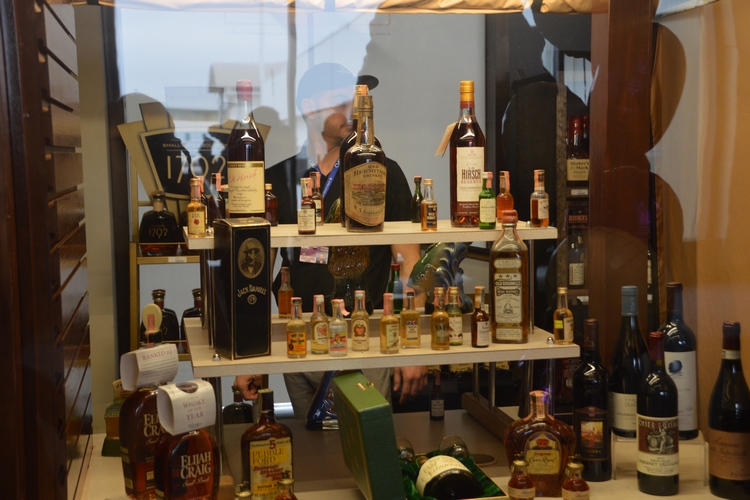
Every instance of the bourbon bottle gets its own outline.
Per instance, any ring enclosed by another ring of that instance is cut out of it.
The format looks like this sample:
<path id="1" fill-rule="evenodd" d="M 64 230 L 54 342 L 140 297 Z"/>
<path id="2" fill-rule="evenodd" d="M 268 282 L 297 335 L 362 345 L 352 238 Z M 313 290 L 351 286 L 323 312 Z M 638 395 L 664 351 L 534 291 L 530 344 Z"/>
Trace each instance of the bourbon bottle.
<path id="1" fill-rule="evenodd" d="M 222 420 L 223 424 L 253 424 L 253 406 L 244 401 L 240 388 L 234 385 L 232 386 L 233 398 L 233 403 L 226 405 L 222 410 Z"/>
<path id="2" fill-rule="evenodd" d="M 307 327 L 305 322 L 302 318 L 302 299 L 299 297 L 294 297 L 291 299 L 292 307 L 292 313 L 291 317 L 287 323 L 287 354 L 289 358 L 302 358 L 306 357 L 307 349 Z"/>
<path id="3" fill-rule="evenodd" d="M 222 173 L 213 173 L 211 176 L 211 182 L 208 191 L 203 193 L 202 198 L 202 202 L 207 208 L 207 225 L 212 228 L 214 220 L 218 219 L 225 218 L 226 212 L 225 200 L 222 194 Z"/>
<path id="4" fill-rule="evenodd" d="M 152 291 L 153 303 L 160 307 L 162 311 L 162 321 L 159 327 L 159 332 L 151 339 L 156 344 L 164 342 L 177 344 L 179 346 L 182 342 L 180 331 L 180 326 L 175 311 L 165 307 L 164 302 L 166 291 L 163 289 L 156 289 Z M 146 345 L 146 327 L 142 322 L 141 327 L 141 337 L 140 346 Z"/>
<path id="5" fill-rule="evenodd" d="M 355 307 L 351 315 L 351 326 L 352 330 L 351 339 L 351 347 L 353 351 L 369 351 L 369 315 L 365 306 L 365 298 L 366 292 L 363 290 L 356 290 L 354 295 L 355 297 Z"/>
<path id="6" fill-rule="evenodd" d="M 320 187 L 320 172 L 315 171 L 310 173 L 309 176 L 312 182 L 312 195 L 311 197 L 315 206 L 315 211 L 316 225 L 320 226 L 324 224 L 325 214 L 324 201 Z"/>
<path id="7" fill-rule="evenodd" d="M 139 229 L 139 246 L 143 256 L 171 256 L 176 255 L 181 238 L 181 231 L 174 214 L 166 209 L 165 194 L 162 190 L 151 193 L 152 201 L 152 209 L 143 215 Z"/>
<path id="8" fill-rule="evenodd" d="M 407 349 L 414 348 L 419 348 L 421 345 L 420 320 L 420 312 L 416 309 L 415 302 L 415 296 L 413 291 L 408 291 L 406 295 L 407 299 L 405 309 L 402 310 L 399 316 L 400 324 L 401 348 Z"/>
<path id="9" fill-rule="evenodd" d="M 148 499 L 155 498 L 155 484 L 153 475 L 156 446 L 161 436 L 165 431 L 160 424 L 157 409 L 157 385 L 148 385 L 137 389 L 125 400 L 120 411 L 120 427 L 119 431 L 122 462 L 126 493 L 132 499 Z"/>
<path id="10" fill-rule="evenodd" d="M 424 179 L 425 189 L 424 197 L 420 204 L 421 222 L 421 230 L 432 232 L 437 231 L 438 221 L 438 206 L 433 197 L 433 179 Z"/>
<path id="11" fill-rule="evenodd" d="M 201 198 L 202 194 L 203 181 L 203 177 L 194 177 L 190 179 L 191 199 L 186 208 L 187 220 L 187 231 L 190 236 L 205 236 L 207 224 L 207 207 L 203 203 Z"/>
<path id="12" fill-rule="evenodd" d="M 568 307 L 567 294 L 567 287 L 558 287 L 557 292 L 558 303 L 557 308 L 553 313 L 554 339 L 555 344 L 569 344 L 573 343 L 574 329 L 574 321 L 573 314 Z"/>
<path id="13" fill-rule="evenodd" d="M 286 475 L 278 481 L 278 493 L 274 500 L 297 500 L 297 498 L 293 491 L 293 486 L 294 480 Z"/>
<path id="14" fill-rule="evenodd" d="M 434 292 L 434 309 L 431 315 L 431 350 L 448 350 L 450 346 L 450 333 L 449 318 L 448 314 L 445 310 L 445 290 L 441 287 L 435 287 Z"/>
<path id="15" fill-rule="evenodd" d="M 510 191 L 510 175 L 508 171 L 501 171 L 498 177 L 498 193 L 496 200 L 497 221 L 501 223 L 502 217 L 502 212 L 506 210 L 514 210 L 514 199 Z"/>
<path id="16" fill-rule="evenodd" d="M 545 190 L 544 179 L 545 173 L 543 169 L 534 170 L 534 190 L 530 197 L 530 223 L 532 227 L 545 227 L 549 226 L 549 197 Z"/>
<path id="17" fill-rule="evenodd" d="M 277 197 L 272 193 L 273 185 L 270 183 L 265 183 L 265 219 L 269 222 L 271 226 L 278 226 L 278 201 Z"/>
<path id="18" fill-rule="evenodd" d="M 472 332 L 471 341 L 472 347 L 479 348 L 489 347 L 491 332 L 491 326 L 490 315 L 485 311 L 484 307 L 485 302 L 484 298 L 485 286 L 475 286 L 474 311 L 471 318 L 471 326 Z"/>
<path id="19" fill-rule="evenodd" d="M 536 490 L 534 482 L 528 474 L 528 464 L 522 454 L 518 454 L 513 462 L 511 466 L 511 475 L 508 484 L 508 497 L 512 500 L 532 500 L 535 498 Z"/>
<path id="20" fill-rule="evenodd" d="M 312 190 L 311 185 L 312 181 L 309 177 L 300 179 L 301 189 L 301 194 L 302 198 L 300 203 L 300 207 L 297 212 L 298 214 L 297 220 L 298 234 L 303 235 L 316 233 L 315 204 L 312 198 Z"/>
<path id="21" fill-rule="evenodd" d="M 290 284 L 290 268 L 285 266 L 280 268 L 281 283 L 279 288 L 277 297 L 278 301 L 278 313 L 280 318 L 290 318 L 292 315 L 292 305 L 291 300 L 294 294 L 294 292 Z"/>
<path id="22" fill-rule="evenodd" d="M 562 484 L 564 480 L 565 465 L 574 453 L 575 449 L 576 437 L 571 427 L 563 422 L 556 419 L 548 413 L 548 394 L 543 391 L 531 391 L 530 396 L 531 412 L 528 416 L 515 421 L 506 428 L 503 439 L 509 463 L 518 453 L 523 453 L 528 463 L 528 473 L 536 484 L 537 496 L 545 496 L 560 497 Z"/>
<path id="23" fill-rule="evenodd" d="M 241 439 L 241 451 L 243 468 L 242 473 L 243 488 L 251 490 L 253 500 L 275 500 L 278 488 L 277 484 L 285 472 L 293 479 L 292 431 L 286 426 L 275 419 L 273 391 L 269 389 L 260 389 L 259 396 L 262 412 L 258 423 L 246 430 Z"/>
<path id="24" fill-rule="evenodd" d="M 217 498 L 219 487 L 218 447 L 210 434 L 204 429 L 199 429 L 173 436 L 165 433 L 159 443 L 155 460 L 154 477 L 156 485 L 156 497 L 168 500 L 209 500 Z"/>

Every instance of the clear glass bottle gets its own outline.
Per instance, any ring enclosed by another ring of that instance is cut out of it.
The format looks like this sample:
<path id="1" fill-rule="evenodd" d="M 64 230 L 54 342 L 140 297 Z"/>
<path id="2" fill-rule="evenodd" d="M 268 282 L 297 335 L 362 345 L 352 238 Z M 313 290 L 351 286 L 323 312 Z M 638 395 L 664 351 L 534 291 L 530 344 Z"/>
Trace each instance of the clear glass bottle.
<path id="1" fill-rule="evenodd" d="M 201 198 L 202 194 L 203 181 L 203 177 L 194 177 L 190 179 L 191 199 L 186 208 L 188 234 L 191 236 L 205 236 L 207 224 L 207 207 L 203 203 Z"/>
<path id="2" fill-rule="evenodd" d="M 589 500 L 590 496 L 590 488 L 586 481 L 582 476 L 582 472 L 584 467 L 581 462 L 570 460 L 566 466 L 566 478 L 562 485 L 562 498 L 565 500 Z"/>
<path id="3" fill-rule="evenodd" d="M 483 185 L 482 190 L 479 195 L 479 229 L 487 230 L 489 229 L 494 230 L 496 226 L 496 197 L 492 186 L 493 178 L 492 172 L 482 172 L 482 181 Z"/>
<path id="4" fill-rule="evenodd" d="M 280 270 L 281 283 L 277 293 L 278 305 L 278 313 L 280 318 L 290 318 L 292 315 L 292 305 L 291 301 L 294 294 L 293 288 L 291 287 L 290 280 L 290 267 L 282 266 Z"/>
<path id="5" fill-rule="evenodd" d="M 444 420 L 445 410 L 445 401 L 444 394 L 441 388 L 441 375 L 440 366 L 437 369 L 433 371 L 433 382 L 430 394 L 430 420 L 435 421 L 440 421 Z"/>
<path id="6" fill-rule="evenodd" d="M 231 218 L 242 217 L 265 217 L 265 147 L 264 140 L 253 117 L 252 99 L 253 87 L 251 80 L 238 80 L 236 86 L 238 105 L 238 116 L 234 126 L 227 140 L 226 154 L 227 164 L 227 179 L 229 196 L 226 206 L 227 216 Z"/>
<path id="7" fill-rule="evenodd" d="M 311 354 L 327 354 L 329 347 L 329 319 L 324 310 L 324 295 L 314 295 L 314 310 L 310 318 L 311 330 Z"/>
<path id="8" fill-rule="evenodd" d="M 530 223 L 531 227 L 545 227 L 549 226 L 549 197 L 545 189 L 545 172 L 542 168 L 534 171 L 534 190 L 530 197 Z"/>
<path id="9" fill-rule="evenodd" d="M 400 326 L 401 348 L 406 349 L 421 347 L 420 316 L 420 312 L 416 309 L 415 302 L 415 296 L 413 291 L 408 291 L 406 295 L 407 299 L 406 307 L 400 312 Z"/>
<path id="10" fill-rule="evenodd" d="M 569 344 L 573 343 L 574 329 L 574 319 L 572 311 L 568 308 L 567 287 L 558 287 L 557 292 L 557 309 L 553 312 L 554 342 L 557 344 Z"/>
<path id="11" fill-rule="evenodd" d="M 504 211 L 502 218 L 503 232 L 490 249 L 490 277 L 491 291 L 490 312 L 492 323 L 492 343 L 527 343 L 529 334 L 529 273 L 528 269 L 529 261 L 528 248 L 518 235 L 516 228 L 518 218 L 516 211 Z"/>
<path id="12" fill-rule="evenodd" d="M 450 334 L 449 317 L 445 309 L 445 291 L 443 287 L 435 287 L 434 292 L 434 309 L 431 315 L 431 350 L 448 350 L 450 346 Z"/>
<path id="13" fill-rule="evenodd" d="M 300 204 L 300 208 L 297 211 L 297 220 L 298 234 L 315 234 L 316 232 L 315 205 L 312 199 L 311 178 L 302 178 L 300 181 L 302 197 Z"/>
<path id="14" fill-rule="evenodd" d="M 564 479 L 565 465 L 575 449 L 576 436 L 569 425 L 549 415 L 549 395 L 543 391 L 530 391 L 530 414 L 510 424 L 505 430 L 503 439 L 509 464 L 517 454 L 524 454 L 529 465 L 528 473 L 535 482 L 538 496 L 560 497 L 562 484 Z"/>
<path id="15" fill-rule="evenodd" d="M 535 499 L 536 489 L 533 479 L 528 475 L 528 464 L 522 454 L 518 454 L 511 465 L 511 474 L 508 483 L 508 497 L 512 500 L 531 500 Z"/>
<path id="16" fill-rule="evenodd" d="M 278 488 L 277 483 L 285 472 L 293 479 L 293 438 L 291 430 L 275 418 L 273 389 L 260 389 L 258 393 L 261 406 L 261 414 L 258 423 L 247 429 L 241 439 L 242 475 L 242 488 L 251 492 L 253 500 L 274 500 Z"/>
<path id="17" fill-rule="evenodd" d="M 181 230 L 173 213 L 166 209 L 166 199 L 164 191 L 156 191 L 151 194 L 152 200 L 152 209 L 143 215 L 139 228 L 139 247 L 143 256 L 168 256 L 177 255 L 178 245 L 182 240 Z"/>
<path id="18" fill-rule="evenodd" d="M 421 231 L 437 231 L 438 221 L 438 208 L 437 203 L 433 198 L 433 180 L 428 178 L 424 180 L 425 189 L 424 194 L 424 198 L 421 203 L 420 209 L 421 217 Z"/>
<path id="19" fill-rule="evenodd" d="M 497 222 L 502 222 L 502 212 L 506 210 L 514 210 L 514 199 L 510 191 L 509 171 L 501 171 L 498 180 L 498 193 L 496 199 Z"/>
<path id="20" fill-rule="evenodd" d="M 450 346 L 459 346 L 463 345 L 463 314 L 458 302 L 459 291 L 457 286 L 450 286 L 448 293 L 448 303 L 446 307 L 446 312 L 449 318 L 449 342 Z"/>
<path id="21" fill-rule="evenodd" d="M 485 169 L 485 138 L 477 119 L 474 108 L 474 82 L 470 80 L 460 81 L 460 110 L 459 117 L 450 138 L 450 218 L 452 227 L 478 227 L 478 205 L 479 195 L 482 189 L 481 176 Z"/>
<path id="22" fill-rule="evenodd" d="M 399 333 L 399 320 L 397 316 L 393 314 L 393 293 L 386 292 L 383 296 L 383 315 L 380 321 L 380 352 L 384 354 L 391 354 L 398 353 L 400 336 Z"/>
<path id="23" fill-rule="evenodd" d="M 273 187 L 271 183 L 265 183 L 265 219 L 269 222 L 271 226 L 278 226 L 278 201 L 277 197 L 273 193 Z"/>
<path id="24" fill-rule="evenodd" d="M 422 497 L 442 498 L 448 499 L 453 498 L 479 498 L 484 492 L 480 482 L 468 468 L 455 458 L 444 455 L 437 455 L 428 459 L 424 457 L 419 457 L 421 464 L 417 479 L 415 483 L 417 490 Z"/>
<path id="25" fill-rule="evenodd" d="M 475 286 L 474 309 L 471 319 L 472 335 L 471 339 L 472 347 L 477 348 L 481 348 L 488 347 L 490 343 L 491 333 L 491 323 L 490 316 L 485 310 L 485 301 L 484 297 L 485 291 L 485 286 Z"/>
<path id="26" fill-rule="evenodd" d="M 366 309 L 365 302 L 366 291 L 362 290 L 356 290 L 354 294 L 355 298 L 355 306 L 351 316 L 351 326 L 352 330 L 351 337 L 351 347 L 353 351 L 369 351 L 369 315 Z"/>
<path id="27" fill-rule="evenodd" d="M 348 337 L 347 333 L 348 327 L 347 322 L 343 319 L 341 310 L 342 306 L 342 299 L 331 299 L 332 318 L 329 324 L 329 337 L 330 341 L 329 350 L 329 355 L 337 357 L 346 356 L 348 351 Z"/>
<path id="28" fill-rule="evenodd" d="M 422 180 L 422 176 L 414 176 L 414 192 L 411 203 L 411 219 L 412 223 L 421 223 L 421 202 L 423 198 L 421 187 Z"/>
<path id="29" fill-rule="evenodd" d="M 386 290 L 387 291 L 393 294 L 393 298 L 394 306 L 393 310 L 394 314 L 398 314 L 402 311 L 403 307 L 404 288 L 400 276 L 401 265 L 397 263 L 393 263 L 390 267 L 390 278 Z"/>
<path id="30" fill-rule="evenodd" d="M 289 358 L 302 358 L 306 357 L 307 351 L 307 326 L 302 317 L 302 299 L 299 297 L 294 297 L 290 299 L 292 312 L 291 317 L 287 323 L 286 327 L 287 335 L 287 354 Z"/>
<path id="31" fill-rule="evenodd" d="M 320 187 L 320 172 L 315 171 L 308 174 L 312 182 L 312 195 L 311 197 L 315 206 L 316 221 L 316 225 L 320 226 L 324 224 L 325 215 L 324 202 Z"/>
<path id="32" fill-rule="evenodd" d="M 233 385 L 232 387 L 233 397 L 233 403 L 226 405 L 222 410 L 222 424 L 253 424 L 253 406 L 244 401 L 241 390 L 237 386 Z"/>
<path id="33" fill-rule="evenodd" d="M 187 340 L 187 334 L 185 324 L 185 318 L 191 318 L 195 317 L 198 318 L 202 317 L 203 303 L 202 291 L 199 287 L 192 290 L 193 302 L 194 302 L 193 307 L 186 309 L 182 314 L 180 322 L 180 343 L 178 347 L 178 353 L 185 353 L 189 352 L 189 348 Z"/>

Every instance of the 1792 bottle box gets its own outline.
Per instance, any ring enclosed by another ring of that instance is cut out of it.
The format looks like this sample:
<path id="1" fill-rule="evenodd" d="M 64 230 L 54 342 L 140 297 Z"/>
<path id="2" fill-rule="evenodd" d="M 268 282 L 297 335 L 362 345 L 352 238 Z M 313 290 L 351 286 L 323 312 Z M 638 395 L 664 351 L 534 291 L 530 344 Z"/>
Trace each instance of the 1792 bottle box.
<path id="1" fill-rule="evenodd" d="M 217 353 L 231 359 L 236 359 L 267 355 L 271 353 L 271 304 L 272 300 L 270 258 L 270 224 L 263 218 L 237 218 L 233 219 L 219 219 L 214 222 L 214 247 L 211 264 L 213 269 L 215 310 L 214 315 L 214 346 Z"/>

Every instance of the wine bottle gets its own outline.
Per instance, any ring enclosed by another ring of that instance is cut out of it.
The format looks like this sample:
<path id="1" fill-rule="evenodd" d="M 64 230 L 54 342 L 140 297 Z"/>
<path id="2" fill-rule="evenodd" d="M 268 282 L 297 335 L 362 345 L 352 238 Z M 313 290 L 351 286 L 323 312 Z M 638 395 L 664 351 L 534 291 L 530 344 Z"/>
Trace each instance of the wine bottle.
<path id="1" fill-rule="evenodd" d="M 421 186 L 422 178 L 421 176 L 414 176 L 414 183 L 415 187 L 414 192 L 411 203 L 411 219 L 412 223 L 421 223 L 421 202 L 424 198 L 422 194 Z"/>
<path id="2" fill-rule="evenodd" d="M 585 287 L 585 281 L 586 277 L 585 268 L 586 250 L 585 245 L 581 231 L 575 231 L 570 229 L 568 239 L 568 289 L 580 289 Z"/>
<path id="3" fill-rule="evenodd" d="M 648 352 L 638 323 L 638 291 L 636 286 L 623 286 L 621 290 L 621 306 L 622 314 L 621 323 L 613 354 L 608 382 L 609 388 L 609 410 L 611 414 L 612 432 L 618 436 L 636 438 L 636 396 L 640 382 L 645 375 L 648 365 Z"/>
<path id="4" fill-rule="evenodd" d="M 474 109 L 474 82 L 470 80 L 460 81 L 460 112 L 459 117 L 450 137 L 450 218 L 452 227 L 478 227 L 478 201 L 482 186 L 481 175 L 485 168 L 485 138 L 477 120 Z"/>
<path id="5" fill-rule="evenodd" d="M 491 322 L 489 314 L 485 309 L 485 300 L 484 298 L 485 290 L 484 286 L 479 285 L 475 287 L 474 310 L 471 319 L 471 339 L 472 347 L 479 348 L 484 348 L 489 346 L 491 335 Z"/>
<path id="6" fill-rule="evenodd" d="M 611 480 L 611 447 L 608 405 L 608 378 L 606 370 L 601 366 L 600 360 L 598 336 L 598 319 L 585 319 L 584 326 L 583 360 L 573 375 L 573 426 L 577 439 L 576 449 L 584 466 L 583 479 L 594 482 Z"/>
<path id="7" fill-rule="evenodd" d="M 227 178 L 229 193 L 229 197 L 226 208 L 228 217 L 265 217 L 265 163 L 264 140 L 254 119 L 252 105 L 253 84 L 248 80 L 238 80 L 236 86 L 239 107 L 237 120 L 227 140 Z"/>
<path id="8" fill-rule="evenodd" d="M 723 498 L 740 499 L 750 499 L 750 420 L 750 393 L 742 370 L 740 342 L 740 324 L 736 322 L 724 322 L 721 367 L 710 398 L 708 412 L 709 474 L 709 486 L 712 494 Z"/>
<path id="9" fill-rule="evenodd" d="M 440 500 L 467 498 L 478 498 L 485 492 L 478 479 L 458 459 L 444 455 L 437 455 L 424 461 L 420 468 L 416 483 L 417 492 L 424 497 L 430 497 Z"/>
<path id="10" fill-rule="evenodd" d="M 664 367 L 664 333 L 656 331 L 649 334 L 649 351 L 650 367 L 646 375 L 640 382 L 637 397 L 637 459 L 636 463 L 638 487 L 641 492 L 653 495 L 676 495 L 679 489 L 679 470 L 678 399 L 677 388 Z"/>
<path id="11" fill-rule="evenodd" d="M 665 334 L 665 363 L 670 376 L 677 387 L 678 393 L 679 419 L 679 439 L 692 439 L 698 437 L 697 396 L 697 374 L 696 337 L 690 328 L 685 324 L 683 314 L 682 283 L 667 283 L 667 321 L 658 329 Z"/>

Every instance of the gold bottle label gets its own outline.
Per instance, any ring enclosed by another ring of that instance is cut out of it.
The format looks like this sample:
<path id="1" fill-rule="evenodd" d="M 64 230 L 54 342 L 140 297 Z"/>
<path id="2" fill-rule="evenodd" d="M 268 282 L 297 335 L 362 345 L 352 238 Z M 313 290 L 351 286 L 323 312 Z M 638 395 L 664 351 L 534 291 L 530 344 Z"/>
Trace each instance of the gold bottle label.
<path id="1" fill-rule="evenodd" d="M 567 159 L 567 181 L 588 181 L 589 177 L 589 173 L 590 159 Z"/>
<path id="2" fill-rule="evenodd" d="M 559 473 L 561 465 L 560 456 L 560 444 L 556 436 L 549 432 L 542 431 L 532 434 L 528 439 L 525 446 L 525 456 L 528 463 L 528 473 L 531 475 L 555 475 Z"/>
<path id="3" fill-rule="evenodd" d="M 478 199 L 482 189 L 482 180 L 481 176 L 484 169 L 484 147 L 460 147 L 456 149 L 456 200 L 461 203 L 470 203 L 478 205 Z"/>
<path id="4" fill-rule="evenodd" d="M 735 481 L 745 481 L 750 480 L 750 432 L 728 432 L 710 428 L 708 437 L 709 449 L 709 474 L 724 479 Z"/>
<path id="5" fill-rule="evenodd" d="M 256 213 L 260 214 L 265 212 L 264 161 L 228 161 L 227 166 L 227 178 L 229 194 L 226 210 L 230 213 Z"/>
<path id="6" fill-rule="evenodd" d="M 281 438 L 271 438 L 267 440 L 251 441 L 249 448 L 250 480 L 251 491 L 253 500 L 272 500 L 276 497 L 278 490 L 277 482 L 285 470 L 292 474 L 292 445 L 290 436 Z"/>
<path id="7" fill-rule="evenodd" d="M 353 167 L 346 171 L 344 175 L 346 198 L 346 216 L 366 226 L 376 226 L 384 222 L 385 216 L 385 195 L 387 170 L 385 166 L 377 162 L 372 162 Z"/>

